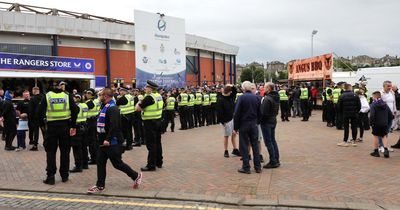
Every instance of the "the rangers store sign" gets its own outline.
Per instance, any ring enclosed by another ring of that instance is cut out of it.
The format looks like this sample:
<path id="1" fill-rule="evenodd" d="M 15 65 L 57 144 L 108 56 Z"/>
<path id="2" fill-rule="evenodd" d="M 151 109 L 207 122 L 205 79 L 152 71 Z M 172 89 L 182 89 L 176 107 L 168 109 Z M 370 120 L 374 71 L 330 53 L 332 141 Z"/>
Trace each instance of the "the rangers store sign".
<path id="1" fill-rule="evenodd" d="M 292 61 L 288 63 L 288 80 L 327 80 L 331 79 L 332 75 L 333 67 L 333 58 L 332 54 L 327 54 L 309 58 L 300 60 Z"/>

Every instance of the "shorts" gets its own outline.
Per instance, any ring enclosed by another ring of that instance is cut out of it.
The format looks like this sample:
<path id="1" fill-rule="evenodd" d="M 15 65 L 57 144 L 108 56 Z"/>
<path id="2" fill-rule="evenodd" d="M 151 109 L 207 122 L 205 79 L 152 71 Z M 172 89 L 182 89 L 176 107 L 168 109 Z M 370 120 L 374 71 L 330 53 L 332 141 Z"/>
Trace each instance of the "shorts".
<path id="1" fill-rule="evenodd" d="M 386 126 L 382 127 L 378 127 L 374 126 L 372 128 L 372 133 L 374 136 L 383 137 L 387 135 L 388 133 L 388 128 Z"/>
<path id="2" fill-rule="evenodd" d="M 230 136 L 232 135 L 234 126 L 233 125 L 233 118 L 232 120 L 224 124 L 223 127 L 224 136 Z"/>

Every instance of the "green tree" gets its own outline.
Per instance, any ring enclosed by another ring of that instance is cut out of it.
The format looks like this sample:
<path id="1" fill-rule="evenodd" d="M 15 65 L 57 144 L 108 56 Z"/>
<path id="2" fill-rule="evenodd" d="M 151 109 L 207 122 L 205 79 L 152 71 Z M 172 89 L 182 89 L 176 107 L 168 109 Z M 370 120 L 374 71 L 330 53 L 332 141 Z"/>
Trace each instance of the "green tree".
<path id="1" fill-rule="evenodd" d="M 242 70 L 240 78 L 241 82 L 248 81 L 252 82 L 254 78 L 254 82 L 259 83 L 264 81 L 264 69 L 260 67 L 251 66 L 246 68 L 245 68 Z"/>

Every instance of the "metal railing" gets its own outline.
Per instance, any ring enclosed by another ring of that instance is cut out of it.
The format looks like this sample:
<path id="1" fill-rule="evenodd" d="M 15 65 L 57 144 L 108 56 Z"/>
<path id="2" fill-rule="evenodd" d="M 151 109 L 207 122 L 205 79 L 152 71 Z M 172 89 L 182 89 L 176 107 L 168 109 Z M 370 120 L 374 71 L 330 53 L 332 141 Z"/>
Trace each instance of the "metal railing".
<path id="1" fill-rule="evenodd" d="M 135 23 L 116 19 L 104 17 L 90 14 L 63 10 L 54 8 L 49 8 L 29 5 L 16 3 L 4 2 L 0 1 L 0 11 L 10 11 L 28 13 L 47 15 L 57 16 L 68 17 L 83 19 L 94 20 L 100 20 L 106 22 L 129 25 L 135 25 L 133 24 Z"/>

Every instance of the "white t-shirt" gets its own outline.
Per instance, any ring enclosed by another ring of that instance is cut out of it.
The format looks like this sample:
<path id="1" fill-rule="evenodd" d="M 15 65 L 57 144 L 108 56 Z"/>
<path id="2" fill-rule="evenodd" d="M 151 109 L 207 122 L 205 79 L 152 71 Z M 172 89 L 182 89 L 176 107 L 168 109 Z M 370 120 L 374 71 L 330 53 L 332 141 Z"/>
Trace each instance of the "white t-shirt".
<path id="1" fill-rule="evenodd" d="M 381 97 L 384 102 L 388 105 L 390 109 L 393 114 L 396 112 L 397 112 L 396 105 L 395 95 L 393 91 L 388 92 L 390 93 L 385 93 L 382 89 L 381 93 Z"/>
<path id="2" fill-rule="evenodd" d="M 361 104 L 361 108 L 360 112 L 363 113 L 369 113 L 367 112 L 371 109 L 370 108 L 369 104 L 365 96 L 361 96 L 360 99 Z"/>

